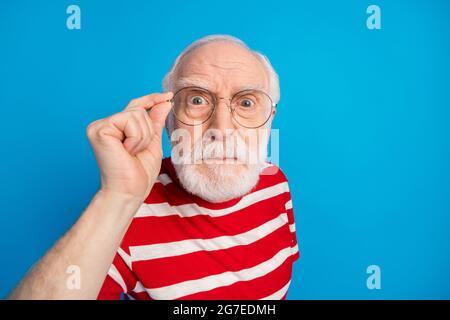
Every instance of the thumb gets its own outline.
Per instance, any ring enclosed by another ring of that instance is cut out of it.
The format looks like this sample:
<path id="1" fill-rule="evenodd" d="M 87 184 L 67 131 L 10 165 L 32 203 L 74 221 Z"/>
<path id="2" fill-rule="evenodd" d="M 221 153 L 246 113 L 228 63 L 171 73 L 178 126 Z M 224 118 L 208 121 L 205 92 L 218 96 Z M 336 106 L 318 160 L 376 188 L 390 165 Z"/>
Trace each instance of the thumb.
<path id="1" fill-rule="evenodd" d="M 172 107 L 172 103 L 169 101 L 167 101 L 154 105 L 148 113 L 154 127 L 155 133 L 160 136 L 162 136 L 162 132 L 165 125 L 165 122 L 167 117 L 170 112 Z"/>

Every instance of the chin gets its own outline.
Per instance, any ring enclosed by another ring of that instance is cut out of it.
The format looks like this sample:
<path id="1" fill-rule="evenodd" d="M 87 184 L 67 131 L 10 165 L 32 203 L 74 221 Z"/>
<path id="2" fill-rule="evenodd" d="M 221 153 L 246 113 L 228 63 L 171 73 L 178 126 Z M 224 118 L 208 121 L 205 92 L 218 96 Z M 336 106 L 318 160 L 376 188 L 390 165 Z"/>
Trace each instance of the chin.
<path id="1" fill-rule="evenodd" d="M 183 164 L 174 164 L 174 166 L 181 184 L 186 191 L 212 203 L 219 203 L 243 196 L 249 192 L 255 187 L 259 180 L 259 176 L 262 168 L 261 164 L 249 165 L 235 162 L 233 163 L 222 162 L 222 163 Z"/>

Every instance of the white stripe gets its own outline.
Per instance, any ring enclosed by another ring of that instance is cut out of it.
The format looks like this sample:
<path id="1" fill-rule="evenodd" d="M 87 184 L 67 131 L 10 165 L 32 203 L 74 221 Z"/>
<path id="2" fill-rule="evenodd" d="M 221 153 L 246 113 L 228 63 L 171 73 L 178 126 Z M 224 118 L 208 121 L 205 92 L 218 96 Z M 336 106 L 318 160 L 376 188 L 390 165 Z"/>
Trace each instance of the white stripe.
<path id="1" fill-rule="evenodd" d="M 108 274 L 116 283 L 120 285 L 123 291 L 123 292 L 127 292 L 127 288 L 125 283 L 122 277 L 117 269 L 114 265 L 115 264 L 111 264 Z"/>
<path id="2" fill-rule="evenodd" d="M 133 292 L 137 293 L 144 292 L 145 290 L 145 289 L 141 282 L 139 281 L 137 281 L 134 290 L 133 288 Z"/>
<path id="3" fill-rule="evenodd" d="M 279 290 L 272 294 L 268 296 L 261 299 L 259 300 L 280 300 L 286 293 L 288 289 L 291 282 L 290 280 L 288 283 Z"/>
<path id="4" fill-rule="evenodd" d="M 277 269 L 285 260 L 291 256 L 292 248 L 288 247 L 281 250 L 270 259 L 253 267 L 234 272 L 229 271 L 219 274 L 209 276 L 194 280 L 190 280 L 163 287 L 145 289 L 152 298 L 166 300 L 175 299 L 196 293 L 211 290 L 216 288 L 230 285 L 240 281 L 249 281 L 263 276 Z"/>
<path id="5" fill-rule="evenodd" d="M 292 255 L 294 255 L 299 252 L 298 244 L 297 244 L 293 247 L 292 248 Z"/>
<path id="6" fill-rule="evenodd" d="M 242 197 L 238 203 L 230 207 L 222 209 L 210 209 L 202 207 L 194 203 L 176 206 L 172 206 L 167 202 L 155 204 L 142 204 L 134 217 L 143 217 L 154 216 L 159 217 L 163 216 L 178 215 L 182 217 L 190 217 L 198 215 L 208 215 L 212 217 L 218 217 L 226 215 L 247 207 L 253 204 L 276 196 L 289 191 L 288 182 L 283 182 L 273 186 L 253 192 Z"/>
<path id="7" fill-rule="evenodd" d="M 166 174 L 160 174 L 157 178 L 156 182 L 158 182 L 164 185 L 165 186 L 171 183 L 172 183 L 172 179 Z"/>
<path id="8" fill-rule="evenodd" d="M 291 224 L 290 223 L 289 228 L 291 232 L 295 232 L 296 231 L 296 227 L 294 222 L 293 224 Z"/>
<path id="9" fill-rule="evenodd" d="M 292 209 L 292 199 L 290 199 L 290 200 L 286 202 L 285 207 L 286 210 L 291 209 Z"/>
<path id="10" fill-rule="evenodd" d="M 130 246 L 131 257 L 133 262 L 138 261 L 177 256 L 205 250 L 206 251 L 211 251 L 225 249 L 241 245 L 247 245 L 265 237 L 282 226 L 288 223 L 287 213 L 283 213 L 273 219 L 266 222 L 255 228 L 240 234 L 229 236 L 223 236 L 206 239 L 190 239 L 186 240 L 148 245 L 134 246 Z"/>
<path id="11" fill-rule="evenodd" d="M 131 258 L 123 249 L 119 247 L 119 248 L 117 252 L 119 255 L 123 260 L 130 270 L 132 270 L 132 267 Z"/>

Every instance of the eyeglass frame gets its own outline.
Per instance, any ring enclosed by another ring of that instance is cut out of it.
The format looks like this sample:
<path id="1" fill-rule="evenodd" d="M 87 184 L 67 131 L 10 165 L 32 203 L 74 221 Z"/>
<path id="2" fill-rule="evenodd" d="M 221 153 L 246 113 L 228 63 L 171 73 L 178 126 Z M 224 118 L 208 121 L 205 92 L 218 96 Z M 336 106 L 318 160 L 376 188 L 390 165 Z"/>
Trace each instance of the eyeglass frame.
<path id="1" fill-rule="evenodd" d="M 258 89 L 247 89 L 241 90 L 233 94 L 230 98 L 222 97 L 218 97 L 216 93 L 214 93 L 207 89 L 199 86 L 187 86 L 177 90 L 173 95 L 172 99 L 167 101 L 172 103 L 172 108 L 174 108 L 174 97 L 181 91 L 187 89 L 200 89 L 200 91 L 204 91 L 212 96 L 214 100 L 213 103 L 213 110 L 209 116 L 205 120 L 200 123 L 196 124 L 189 124 L 184 122 L 178 118 L 175 112 L 174 113 L 175 118 L 180 122 L 188 126 L 196 126 L 201 125 L 209 121 L 214 113 L 219 102 L 219 100 L 229 100 L 228 107 L 233 118 L 237 123 L 239 125 L 245 128 L 250 129 L 256 129 L 261 127 L 265 125 L 270 119 L 274 109 L 277 107 L 277 104 L 273 102 L 273 100 L 269 94 L 262 90 Z M 235 108 L 232 108 L 231 103 L 236 96 L 244 92 L 250 92 L 255 91 L 261 92 L 266 95 L 269 99 L 271 104 L 271 108 L 269 117 L 260 125 L 256 127 L 250 127 L 242 125 L 234 116 Z"/>

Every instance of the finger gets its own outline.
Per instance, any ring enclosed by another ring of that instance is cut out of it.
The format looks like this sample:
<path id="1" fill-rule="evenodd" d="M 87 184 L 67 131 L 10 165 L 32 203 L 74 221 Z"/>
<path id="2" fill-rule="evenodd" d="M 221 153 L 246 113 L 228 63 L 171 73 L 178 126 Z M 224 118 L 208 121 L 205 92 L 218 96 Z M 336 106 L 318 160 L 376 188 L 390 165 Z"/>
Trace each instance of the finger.
<path id="1" fill-rule="evenodd" d="M 146 110 L 142 108 L 133 108 L 135 109 L 126 110 L 122 112 L 127 113 L 136 114 L 137 116 L 138 117 L 143 119 L 150 132 L 150 135 L 153 135 L 154 133 L 152 122 L 149 115 L 150 110 Z"/>
<path id="2" fill-rule="evenodd" d="M 153 124 L 150 118 L 150 116 L 148 112 L 145 112 L 145 117 L 144 117 L 148 128 L 150 132 L 150 136 L 153 136 L 154 134 L 155 133 Z"/>
<path id="3" fill-rule="evenodd" d="M 139 153 L 147 147 L 151 140 L 151 133 L 146 118 L 148 118 L 148 115 L 146 111 L 142 110 L 141 112 L 137 110 L 135 111 L 137 112 L 133 112 L 136 120 L 138 123 L 141 129 L 142 137 L 141 141 L 137 144 L 133 150 L 131 151 L 133 155 L 135 155 Z"/>
<path id="4" fill-rule="evenodd" d="M 142 130 L 138 122 L 131 114 L 127 113 L 120 113 L 111 117 L 110 122 L 112 126 L 116 127 L 119 131 L 123 132 L 124 136 L 123 144 L 126 150 L 131 154 L 131 152 L 139 143 L 142 139 Z"/>
<path id="5" fill-rule="evenodd" d="M 100 140 L 104 137 L 112 137 L 117 140 L 121 142 L 125 139 L 124 133 L 114 125 L 111 125 L 111 121 L 110 117 L 105 119 L 98 120 L 89 126 L 88 131 L 88 135 L 91 140 L 99 138 Z"/>
<path id="6" fill-rule="evenodd" d="M 173 93 L 171 92 L 166 92 L 164 93 L 155 93 L 131 100 L 125 110 L 137 108 L 141 108 L 148 109 L 159 103 L 164 102 L 169 100 L 173 98 Z"/>
<path id="7" fill-rule="evenodd" d="M 158 137 L 162 137 L 162 132 L 165 125 L 165 121 L 172 108 L 172 103 L 170 102 L 161 102 L 163 103 L 156 104 L 148 113 L 153 125 L 154 132 Z"/>

